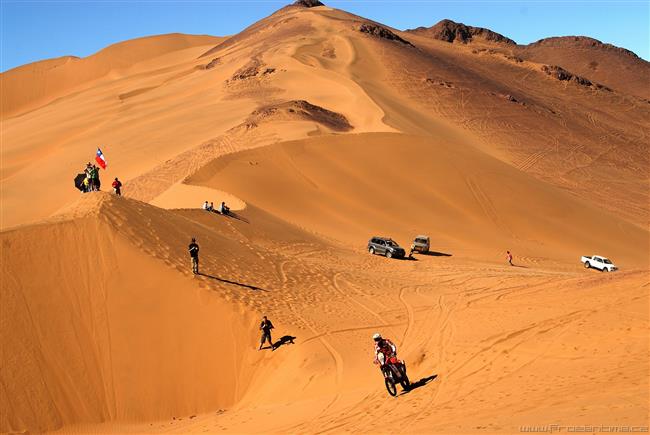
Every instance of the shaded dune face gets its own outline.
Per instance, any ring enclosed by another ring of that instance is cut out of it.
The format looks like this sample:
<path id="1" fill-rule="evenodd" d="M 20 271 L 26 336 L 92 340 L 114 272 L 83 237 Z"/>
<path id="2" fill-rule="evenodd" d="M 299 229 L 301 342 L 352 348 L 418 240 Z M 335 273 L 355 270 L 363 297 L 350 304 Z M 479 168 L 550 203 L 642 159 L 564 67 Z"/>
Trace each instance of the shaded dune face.
<path id="1" fill-rule="evenodd" d="M 87 198 L 69 217 L 58 221 L 2 234 L 3 251 L 12 251 L 12 256 L 3 257 L 3 300 L 2 308 L 3 378 L 3 404 L 10 403 L 12 412 L 3 414 L 3 431 L 48 430 L 75 423 L 114 420 L 159 419 L 177 413 L 186 414 L 231 406 L 242 396 L 255 369 L 249 354 L 243 353 L 239 343 L 250 340 L 250 331 L 255 322 L 250 311 L 236 304 L 225 304 L 211 297 L 210 279 L 203 278 L 199 287 L 179 271 L 186 271 L 189 260 L 185 255 L 186 238 L 177 228 L 187 227 L 185 219 L 162 214 L 152 206 L 124 204 L 109 197 L 99 203 L 93 198 Z M 149 219 L 147 226 L 133 226 L 129 220 Z M 205 247 L 218 242 L 206 234 L 202 239 Z M 219 270 L 206 264 L 203 268 L 218 277 Z M 55 249 L 57 261 L 48 261 Z"/>
<path id="2" fill-rule="evenodd" d="M 0 432 L 68 430 L 84 433 L 216 432 L 257 433 L 373 432 L 382 418 L 385 430 L 411 433 L 488 431 L 511 433 L 532 422 L 574 424 L 576 415 L 592 424 L 631 425 L 647 421 L 648 357 L 649 181 L 647 63 L 622 50 L 588 40 L 556 38 L 521 47 L 497 32 L 450 22 L 406 32 L 313 1 L 299 1 L 227 38 L 173 34 L 123 42 L 82 60 L 70 57 L 39 62 L 3 73 L 1 173 L 2 262 Z M 372 364 L 372 334 L 377 331 L 395 341 L 416 388 L 394 399 L 385 392 L 381 375 Z M 393 237 L 406 251 L 419 233 L 431 238 L 430 252 L 401 261 L 368 254 L 367 241 L 374 236 Z M 109 162 L 101 173 L 104 192 L 80 194 L 71 182 L 100 145 Z M 580 255 L 608 255 L 621 270 L 612 274 L 583 269 Z M 258 351 L 261 315 L 274 321 L 274 342 L 288 336 L 275 350 Z M 200 245 L 200 275 L 192 276 L 187 246 L 194 236 Z M 223 201 L 232 207 L 230 216 L 198 209 L 204 201 Z M 122 198 L 106 192 L 114 176 L 123 181 Z M 507 265 L 506 249 L 514 253 L 514 266 Z"/>

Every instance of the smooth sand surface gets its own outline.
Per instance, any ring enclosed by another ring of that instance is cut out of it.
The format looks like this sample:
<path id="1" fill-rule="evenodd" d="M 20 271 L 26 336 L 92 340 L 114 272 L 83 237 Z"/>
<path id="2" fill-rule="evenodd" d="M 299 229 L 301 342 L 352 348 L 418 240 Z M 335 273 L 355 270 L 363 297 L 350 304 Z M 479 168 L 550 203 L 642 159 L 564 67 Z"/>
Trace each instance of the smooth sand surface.
<path id="1" fill-rule="evenodd" d="M 643 93 L 645 62 L 617 77 L 614 65 L 628 53 L 562 42 L 535 47 L 450 43 L 391 29 L 336 9 L 289 6 L 229 38 L 166 35 L 123 42 L 82 60 L 70 57 L 30 64 L 2 74 L 1 193 L 2 284 L 0 310 L 0 432 L 124 433 L 517 433 L 529 425 L 648 427 L 649 421 L 650 157 L 647 134 L 650 109 Z M 415 388 L 390 398 L 373 359 L 372 334 L 379 332 L 395 341 Z M 366 243 L 371 236 L 390 236 L 407 248 L 418 233 L 431 237 L 431 253 L 401 260 L 369 255 Z M 81 194 L 72 181 L 100 146 L 108 161 L 101 192 Z M 550 63 L 587 77 L 597 62 L 593 83 L 602 81 L 610 90 L 555 78 L 542 70 Z M 294 337 L 294 343 L 259 351 L 259 322 L 264 314 L 274 322 L 273 338 Z M 580 255 L 608 255 L 621 269 L 610 274 L 583 268 Z M 192 275 L 187 247 L 193 236 L 200 245 L 200 275 Z M 198 209 L 205 200 L 232 205 L 230 217 Z M 114 176 L 124 182 L 122 198 L 107 192 Z M 514 253 L 514 266 L 507 265 L 506 249 Z"/>
<path id="2" fill-rule="evenodd" d="M 183 208 L 190 209 L 201 209 L 205 201 L 212 203 L 215 209 L 219 207 L 223 201 L 231 210 L 240 210 L 245 208 L 245 203 L 231 194 L 214 189 L 180 183 L 176 183 L 163 193 L 150 202 L 154 206 L 167 209 L 179 209 Z"/>

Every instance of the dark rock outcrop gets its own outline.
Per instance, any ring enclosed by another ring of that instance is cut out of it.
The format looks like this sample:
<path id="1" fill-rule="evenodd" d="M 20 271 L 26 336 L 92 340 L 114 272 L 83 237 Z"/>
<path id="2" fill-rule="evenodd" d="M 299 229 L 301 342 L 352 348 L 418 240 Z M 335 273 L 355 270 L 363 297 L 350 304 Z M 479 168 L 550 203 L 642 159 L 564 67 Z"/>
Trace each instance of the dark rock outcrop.
<path id="1" fill-rule="evenodd" d="M 588 79 L 580 76 L 575 75 L 559 66 L 553 65 L 543 65 L 541 69 L 544 72 L 548 75 L 560 81 L 564 81 L 573 82 L 579 85 L 586 87 L 590 87 L 602 90 L 611 91 L 611 89 L 605 86 L 592 82 Z"/>
<path id="2" fill-rule="evenodd" d="M 320 6 L 324 6 L 325 5 L 321 2 L 317 0 L 298 0 L 293 3 L 294 6 L 298 6 L 302 7 L 309 8 Z"/>
<path id="3" fill-rule="evenodd" d="M 374 24 L 368 23 L 360 24 L 359 31 L 365 33 L 378 38 L 394 41 L 413 47 L 413 44 L 397 35 L 388 29 L 384 27 Z"/>
<path id="4" fill-rule="evenodd" d="M 218 57 L 213 59 L 206 65 L 205 66 L 206 71 L 215 67 L 221 63 L 221 59 Z"/>
<path id="5" fill-rule="evenodd" d="M 235 72 L 231 78 L 232 81 L 245 80 L 254 77 L 258 75 L 260 71 L 260 62 L 256 60 L 252 60 L 250 63 L 244 66 Z"/>
<path id="6" fill-rule="evenodd" d="M 245 123 L 235 128 L 244 128 L 248 130 L 255 128 L 260 124 L 264 122 L 275 121 L 288 121 L 295 120 L 312 121 L 322 125 L 327 128 L 334 131 L 341 132 L 349 131 L 353 128 L 345 116 L 341 114 L 310 103 L 304 100 L 292 100 L 264 106 L 252 112 Z"/>
<path id="7" fill-rule="evenodd" d="M 429 28 L 423 27 L 407 30 L 407 32 L 429 37 L 451 43 L 455 42 L 460 43 L 467 43 L 471 42 L 476 38 L 486 41 L 516 45 L 514 41 L 500 34 L 484 28 L 468 26 L 462 23 L 457 23 L 451 20 L 445 19 Z"/>
<path id="8" fill-rule="evenodd" d="M 257 58 L 253 58 L 250 62 L 242 67 L 233 74 L 229 81 L 232 82 L 241 81 L 257 77 L 267 76 L 276 72 L 276 68 L 272 68 L 268 67 L 263 69 L 263 65 L 261 61 Z"/>
<path id="9" fill-rule="evenodd" d="M 426 84 L 445 87 L 446 88 L 455 88 L 455 86 L 452 82 L 430 78 L 425 78 L 424 81 Z"/>

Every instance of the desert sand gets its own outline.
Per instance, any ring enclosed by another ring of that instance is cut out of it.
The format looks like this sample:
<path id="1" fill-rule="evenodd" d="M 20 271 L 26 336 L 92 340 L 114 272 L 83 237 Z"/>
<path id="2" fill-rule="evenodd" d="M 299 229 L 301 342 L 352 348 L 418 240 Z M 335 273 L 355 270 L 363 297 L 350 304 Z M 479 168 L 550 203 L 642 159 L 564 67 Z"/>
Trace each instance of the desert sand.
<path id="1" fill-rule="evenodd" d="M 492 32 L 448 22 L 403 32 L 314 2 L 298 2 L 229 37 L 170 34 L 123 42 L 84 59 L 65 57 L 23 66 L 2 74 L 0 177 L 2 242 L 0 432 L 126 433 L 517 433 L 530 425 L 648 427 L 650 242 L 649 64 L 625 50 L 585 38 L 555 38 L 524 46 Z M 377 331 L 395 341 L 415 388 L 389 397 L 374 361 L 372 336 Z M 418 233 L 431 237 L 431 253 L 401 260 L 369 255 L 366 245 L 371 236 L 390 236 L 407 249 Z M 108 161 L 101 192 L 79 193 L 72 181 L 100 146 Z M 293 336 L 296 343 L 259 351 L 259 322 L 265 314 L 275 323 L 274 338 Z M 580 255 L 608 255 L 620 269 L 609 274 L 583 268 Z M 187 246 L 194 236 L 200 245 L 200 275 L 192 275 Z M 198 209 L 205 200 L 231 205 L 231 217 Z M 124 182 L 122 198 L 107 191 L 114 176 Z M 506 250 L 514 252 L 514 267 L 507 264 Z"/>

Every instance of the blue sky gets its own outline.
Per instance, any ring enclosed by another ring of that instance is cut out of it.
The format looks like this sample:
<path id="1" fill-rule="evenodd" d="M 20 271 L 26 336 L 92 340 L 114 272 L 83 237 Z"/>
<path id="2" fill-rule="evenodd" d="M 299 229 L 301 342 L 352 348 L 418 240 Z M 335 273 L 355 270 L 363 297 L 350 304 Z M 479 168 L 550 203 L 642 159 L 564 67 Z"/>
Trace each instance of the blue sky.
<path id="1" fill-rule="evenodd" d="M 66 55 L 87 56 L 113 43 L 148 35 L 176 32 L 195 34 L 228 35 L 239 31 L 290 2 L 261 0 L 243 1 L 196 0 L 178 1 L 113 1 L 1 0 L 1 38 L 0 71 L 38 60 Z M 435 0 L 349 1 L 324 1 L 327 5 L 345 10 L 383 23 L 399 29 L 433 25 L 441 19 L 448 18 L 470 25 L 490 28 L 511 38 L 520 43 L 529 43 L 547 36 L 585 35 L 632 50 L 646 60 L 650 60 L 650 9 L 648 0 L 617 1 L 581 0 L 524 1 L 506 0 L 441 1 Z"/>

